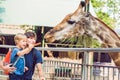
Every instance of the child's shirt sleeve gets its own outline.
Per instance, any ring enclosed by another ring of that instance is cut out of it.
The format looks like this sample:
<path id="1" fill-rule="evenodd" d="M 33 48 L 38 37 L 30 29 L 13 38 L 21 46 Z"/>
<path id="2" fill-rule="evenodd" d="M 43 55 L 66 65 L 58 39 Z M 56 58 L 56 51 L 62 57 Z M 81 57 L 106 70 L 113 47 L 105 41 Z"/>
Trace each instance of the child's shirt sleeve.
<path id="1" fill-rule="evenodd" d="M 18 48 L 14 48 L 12 51 L 11 55 L 11 59 L 10 59 L 12 64 L 13 63 L 16 61 L 16 60 L 18 56 L 17 55 L 17 54 L 19 50 Z"/>

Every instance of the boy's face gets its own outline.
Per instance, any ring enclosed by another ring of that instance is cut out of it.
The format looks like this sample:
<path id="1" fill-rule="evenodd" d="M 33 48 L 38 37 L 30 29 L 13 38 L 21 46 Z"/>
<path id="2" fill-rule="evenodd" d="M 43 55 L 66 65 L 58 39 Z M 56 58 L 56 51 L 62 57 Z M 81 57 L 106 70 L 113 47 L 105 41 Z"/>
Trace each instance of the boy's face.
<path id="1" fill-rule="evenodd" d="M 31 38 L 27 38 L 27 43 L 35 44 L 36 42 L 36 41 L 35 37 L 29 37 Z"/>
<path id="2" fill-rule="evenodd" d="M 27 45 L 27 39 L 23 39 L 19 41 L 17 45 L 21 48 L 24 49 Z"/>

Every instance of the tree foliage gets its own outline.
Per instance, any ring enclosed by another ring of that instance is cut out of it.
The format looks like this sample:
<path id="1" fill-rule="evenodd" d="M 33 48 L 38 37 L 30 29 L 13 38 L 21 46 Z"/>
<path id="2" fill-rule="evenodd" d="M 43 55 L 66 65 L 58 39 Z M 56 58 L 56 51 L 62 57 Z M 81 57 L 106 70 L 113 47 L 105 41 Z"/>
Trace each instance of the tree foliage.
<path id="1" fill-rule="evenodd" d="M 116 20 L 112 18 L 110 18 L 110 16 L 104 12 L 100 11 L 99 11 L 95 13 L 97 14 L 97 15 L 99 19 L 100 19 L 110 27 L 113 28 L 115 27 L 115 24 Z"/>
<path id="2" fill-rule="evenodd" d="M 0 23 L 3 22 L 2 15 L 5 11 L 5 7 L 1 4 L 6 0 L 0 0 Z"/>
<path id="3" fill-rule="evenodd" d="M 104 22 L 109 26 L 112 28 L 114 28 L 116 23 L 116 18 L 110 16 L 115 16 L 111 14 L 114 14 L 117 12 L 116 8 L 118 7 L 112 7 L 115 6 L 115 2 L 112 0 L 91 0 L 93 6 L 98 18 L 100 19 Z M 111 12 L 112 12 L 113 13 L 111 13 Z"/>

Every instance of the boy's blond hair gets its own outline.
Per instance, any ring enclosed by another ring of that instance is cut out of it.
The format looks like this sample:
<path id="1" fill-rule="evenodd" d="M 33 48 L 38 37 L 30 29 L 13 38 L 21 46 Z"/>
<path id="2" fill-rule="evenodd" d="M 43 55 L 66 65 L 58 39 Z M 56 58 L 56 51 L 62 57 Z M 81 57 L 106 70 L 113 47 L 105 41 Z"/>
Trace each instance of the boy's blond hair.
<path id="1" fill-rule="evenodd" d="M 15 44 L 17 44 L 20 40 L 25 39 L 27 39 L 26 35 L 22 34 L 24 33 L 19 33 L 17 34 L 16 34 L 14 38 Z"/>

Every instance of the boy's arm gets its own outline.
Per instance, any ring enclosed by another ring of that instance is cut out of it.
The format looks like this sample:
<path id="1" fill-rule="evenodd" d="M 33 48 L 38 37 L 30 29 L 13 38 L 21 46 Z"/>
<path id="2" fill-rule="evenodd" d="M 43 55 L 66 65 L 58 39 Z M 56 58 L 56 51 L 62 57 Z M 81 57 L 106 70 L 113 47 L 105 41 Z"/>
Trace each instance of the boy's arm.
<path id="1" fill-rule="evenodd" d="M 26 54 L 27 54 L 31 51 L 33 47 L 40 45 L 42 43 L 38 42 L 40 43 L 32 44 L 28 44 L 28 47 L 23 50 L 18 52 L 17 55 L 20 56 Z"/>
<path id="2" fill-rule="evenodd" d="M 17 52 L 18 57 L 19 56 L 23 56 L 21 55 L 27 54 L 31 51 L 34 46 L 33 44 L 29 44 L 27 48 L 26 48 L 21 51 Z"/>

